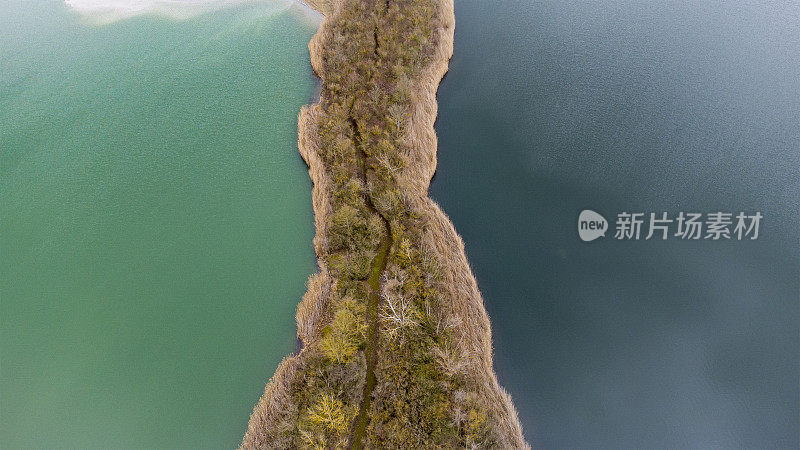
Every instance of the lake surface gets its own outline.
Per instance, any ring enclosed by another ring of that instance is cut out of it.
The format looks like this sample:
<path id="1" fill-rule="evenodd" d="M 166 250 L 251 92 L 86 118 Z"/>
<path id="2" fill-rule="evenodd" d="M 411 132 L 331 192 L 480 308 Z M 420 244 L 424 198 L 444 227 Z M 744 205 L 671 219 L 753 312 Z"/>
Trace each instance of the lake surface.
<path id="1" fill-rule="evenodd" d="M 232 448 L 239 444 L 253 408 L 281 358 L 293 350 L 295 343 L 294 313 L 308 275 L 315 271 L 310 181 L 296 147 L 296 118 L 300 107 L 311 99 L 315 88 L 306 48 L 319 20 L 290 2 L 257 3 L 219 10 L 212 15 L 178 9 L 171 15 L 142 15 L 114 21 L 115 16 L 82 17 L 58 1 L 10 1 L 0 3 L 0 309 L 2 313 L 0 367 L 0 440 L 2 448 Z"/>
<path id="2" fill-rule="evenodd" d="M 800 7 L 777 3 L 763 5 L 630 2 L 550 2 L 457 0 L 455 56 L 439 92 L 439 166 L 431 191 L 462 235 L 493 323 L 497 370 L 502 383 L 512 394 L 531 445 L 547 448 L 742 448 L 798 448 L 800 424 L 800 168 Z M 759 237 L 756 241 L 615 241 L 612 233 L 590 244 L 578 240 L 577 215 L 587 207 L 603 214 L 613 224 L 619 212 L 744 212 L 764 214 Z"/>

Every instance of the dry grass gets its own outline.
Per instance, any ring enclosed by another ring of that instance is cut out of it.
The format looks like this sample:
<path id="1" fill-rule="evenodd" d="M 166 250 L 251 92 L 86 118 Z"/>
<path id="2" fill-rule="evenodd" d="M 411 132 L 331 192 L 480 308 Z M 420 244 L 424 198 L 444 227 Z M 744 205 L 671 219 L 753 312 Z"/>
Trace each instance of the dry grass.
<path id="1" fill-rule="evenodd" d="M 322 321 L 326 309 L 327 303 L 333 291 L 332 287 L 333 281 L 326 273 L 320 272 L 310 276 L 307 283 L 308 288 L 302 300 L 298 305 L 296 317 L 298 331 L 297 332 L 298 337 L 304 342 L 310 342 L 320 337 Z"/>
<path id="2" fill-rule="evenodd" d="M 300 363 L 300 356 L 292 356 L 284 359 L 279 365 L 275 374 L 266 386 L 265 391 L 252 413 L 241 447 L 247 449 L 284 448 L 291 447 L 291 442 L 285 439 L 288 430 L 294 428 L 298 409 L 290 394 L 292 381 Z"/>
<path id="3" fill-rule="evenodd" d="M 508 394 L 499 386 L 492 364 L 491 327 L 480 292 L 465 255 L 463 242 L 446 215 L 426 194 L 436 167 L 437 140 L 434 125 L 437 113 L 436 90 L 447 69 L 453 51 L 454 19 L 452 0 L 436 1 L 433 47 L 427 63 L 410 82 L 411 102 L 409 109 L 393 108 L 388 114 L 398 129 L 402 128 L 401 165 L 380 154 L 379 162 L 395 177 L 400 196 L 394 200 L 376 196 L 372 200 L 393 203 L 378 206 L 381 211 L 390 211 L 400 203 L 416 217 L 419 229 L 414 230 L 422 254 L 433 261 L 437 274 L 434 288 L 440 295 L 437 303 L 425 301 L 424 311 L 412 317 L 407 303 L 399 297 L 392 297 L 393 287 L 384 276 L 383 291 L 385 295 L 381 312 L 383 319 L 401 324 L 389 337 L 396 337 L 405 329 L 420 329 L 416 324 L 422 315 L 435 320 L 434 332 L 452 335 L 453 346 L 436 346 L 431 350 L 433 360 L 445 378 L 460 378 L 463 389 L 456 391 L 450 401 L 457 405 L 466 399 L 479 407 L 478 412 L 458 409 L 448 412 L 455 427 L 487 423 L 492 431 L 492 441 L 484 445 L 502 448 L 529 448 L 523 437 L 516 411 Z M 302 108 L 298 121 L 300 153 L 308 165 L 313 185 L 312 195 L 316 229 L 314 247 L 319 258 L 321 270 L 309 278 L 307 292 L 297 310 L 298 335 L 306 346 L 298 355 L 283 360 L 255 408 L 242 443 L 242 448 L 288 448 L 303 443 L 290 437 L 297 432 L 303 408 L 293 396 L 293 380 L 303 378 L 331 315 L 330 308 L 336 294 L 337 279 L 330 274 L 323 258 L 329 249 L 327 231 L 333 212 L 335 184 L 322 156 L 324 151 L 320 144 L 320 120 L 325 114 L 320 103 Z M 325 80 L 324 48 L 333 36 L 330 17 L 335 17 L 342 8 L 342 1 L 315 0 L 308 3 L 325 14 L 326 18 L 309 44 L 312 67 Z M 376 390 L 375 396 L 389 395 L 390 386 L 384 381 Z M 483 446 L 483 442 L 472 442 L 469 434 L 466 445 Z M 398 273 L 399 269 L 390 263 L 387 272 Z M 323 91 L 321 102 L 325 102 L 327 93 Z"/>

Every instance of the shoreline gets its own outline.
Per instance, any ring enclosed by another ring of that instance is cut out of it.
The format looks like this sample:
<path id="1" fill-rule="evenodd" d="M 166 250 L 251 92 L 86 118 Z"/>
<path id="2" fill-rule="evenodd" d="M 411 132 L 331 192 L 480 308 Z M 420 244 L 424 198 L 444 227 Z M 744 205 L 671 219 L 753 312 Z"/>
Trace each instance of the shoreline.
<path id="1" fill-rule="evenodd" d="M 401 219 L 385 207 L 386 195 L 374 187 L 364 191 L 362 214 L 382 219 L 387 231 L 377 231 L 389 245 L 382 244 L 391 257 L 388 265 L 382 250 L 372 257 L 370 280 L 362 282 L 369 299 L 364 321 L 368 330 L 363 341 L 366 348 L 349 366 L 363 387 L 363 393 L 343 398 L 344 406 L 360 404 L 357 416 L 348 416 L 348 447 L 362 448 L 366 433 L 375 433 L 368 417 L 386 406 L 377 397 L 371 406 L 372 388 L 393 389 L 385 382 L 376 382 L 374 373 L 391 374 L 393 362 L 382 356 L 382 348 L 391 344 L 392 332 L 387 336 L 385 317 L 379 317 L 389 299 L 390 275 L 402 269 L 396 263 L 397 254 L 408 241 L 416 248 L 417 255 L 430 255 L 434 265 L 430 270 L 440 274 L 431 282 L 440 304 L 432 313 L 445 327 L 439 335 L 448 342 L 457 342 L 447 347 L 458 369 L 449 377 L 468 387 L 472 413 L 485 415 L 480 427 L 484 440 L 502 448 L 529 448 L 523 437 L 516 411 L 507 393 L 499 386 L 492 364 L 491 328 L 477 284 L 467 261 L 462 241 L 449 219 L 427 193 L 430 182 L 435 172 L 437 143 L 434 125 L 437 114 L 436 89 L 447 71 L 453 48 L 455 15 L 452 0 L 435 1 L 438 24 L 432 31 L 436 44 L 431 48 L 429 60 L 409 84 L 411 100 L 401 142 L 406 150 L 392 156 L 402 158 L 401 168 L 391 173 L 408 212 L 420 220 Z M 336 209 L 337 183 L 330 175 L 339 169 L 322 159 L 327 149 L 320 140 L 319 127 L 331 103 L 340 100 L 327 89 L 326 53 L 332 34 L 332 23 L 347 5 L 342 2 L 333 4 L 324 2 L 314 6 L 299 0 L 301 4 L 321 12 L 323 20 L 308 46 L 313 71 L 320 79 L 320 94 L 316 102 L 301 109 L 298 119 L 298 149 L 308 167 L 313 184 L 312 195 L 316 231 L 314 244 L 319 270 L 309 278 L 307 291 L 298 307 L 297 315 L 299 351 L 282 361 L 254 409 L 241 448 L 262 448 L 290 444 L 285 439 L 297 439 L 295 432 L 306 420 L 296 399 L 299 380 L 312 364 L 331 364 L 316 362 L 322 345 L 330 338 L 328 331 L 339 317 L 339 295 L 343 282 L 341 268 L 331 267 L 330 241 L 334 238 L 329 228 L 341 209 Z M 366 153 L 359 132 L 362 126 L 351 113 L 349 119 L 352 130 L 350 146 L 360 152 L 361 185 L 366 187 L 375 182 L 375 157 Z M 374 58 L 380 58 L 380 42 L 377 25 L 374 31 Z M 369 69 L 369 84 L 380 69 Z M 344 436 L 327 434 L 341 443 Z M 412 237 L 398 240 L 403 232 Z M 376 209 L 372 202 L 383 205 Z"/>
<path id="2" fill-rule="evenodd" d="M 207 0 L 195 3 L 187 3 L 165 0 L 152 0 L 148 3 L 137 5 L 125 5 L 124 2 L 108 4 L 106 0 L 90 2 L 83 0 L 65 0 L 62 5 L 79 16 L 88 25 L 101 26 L 142 16 L 151 16 L 178 21 L 188 21 L 203 15 L 236 8 L 247 7 L 252 7 L 260 5 L 274 8 L 275 13 L 293 12 L 301 15 L 303 20 L 318 28 L 324 16 L 309 3 L 303 0 L 283 0 L 279 2 L 259 0 Z"/>

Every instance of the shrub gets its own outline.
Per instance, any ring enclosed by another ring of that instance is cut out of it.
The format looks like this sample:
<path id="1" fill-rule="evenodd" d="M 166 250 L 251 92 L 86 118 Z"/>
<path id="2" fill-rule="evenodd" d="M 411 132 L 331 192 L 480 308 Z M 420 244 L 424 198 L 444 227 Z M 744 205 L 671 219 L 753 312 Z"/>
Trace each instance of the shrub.
<path id="1" fill-rule="evenodd" d="M 364 318 L 365 306 L 349 298 L 340 303 L 334 313 L 332 322 L 324 331 L 321 346 L 323 352 L 328 359 L 337 363 L 347 363 L 352 361 L 359 350 L 363 348 L 366 332 L 366 326 Z"/>

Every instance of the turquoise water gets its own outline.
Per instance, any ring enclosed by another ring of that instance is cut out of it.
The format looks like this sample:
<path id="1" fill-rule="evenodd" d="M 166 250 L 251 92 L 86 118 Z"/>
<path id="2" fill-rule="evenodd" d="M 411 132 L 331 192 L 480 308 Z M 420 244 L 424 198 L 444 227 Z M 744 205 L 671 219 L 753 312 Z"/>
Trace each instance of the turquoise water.
<path id="1" fill-rule="evenodd" d="M 431 190 L 462 235 L 493 323 L 496 367 L 501 381 L 513 397 L 530 443 L 539 448 L 800 448 L 800 237 L 800 8 L 797 3 L 763 2 L 502 1 L 456 0 L 455 56 L 439 91 L 439 165 Z M 763 212 L 760 239 L 740 242 L 653 241 L 617 242 L 607 238 L 585 244 L 577 238 L 577 215 L 587 207 L 612 219 L 620 212 L 732 211 Z"/>
<path id="2" fill-rule="evenodd" d="M 306 46 L 318 23 L 300 8 L 287 3 L 255 3 L 179 20 L 150 15 L 97 25 L 56 1 L 0 3 L 0 310 L 2 314 L 0 384 L 0 441 L 3 448 L 35 447 L 110 448 L 231 448 L 239 443 L 252 409 L 281 358 L 295 348 L 294 312 L 308 275 L 315 271 L 310 181 L 296 148 L 296 116 L 301 105 L 307 103 L 315 90 Z"/>

